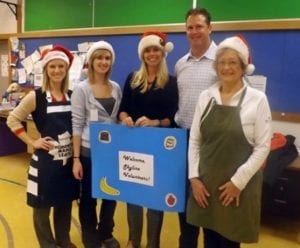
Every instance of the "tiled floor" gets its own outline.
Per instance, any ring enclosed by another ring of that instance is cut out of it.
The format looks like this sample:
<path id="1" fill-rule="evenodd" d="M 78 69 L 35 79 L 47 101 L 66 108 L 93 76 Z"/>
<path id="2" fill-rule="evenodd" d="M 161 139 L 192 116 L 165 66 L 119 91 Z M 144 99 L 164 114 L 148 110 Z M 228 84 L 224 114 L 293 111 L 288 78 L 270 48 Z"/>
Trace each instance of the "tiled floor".
<path id="1" fill-rule="evenodd" d="M 38 246 L 34 233 L 31 217 L 31 208 L 26 205 L 26 172 L 28 167 L 29 155 L 25 154 L 17 154 L 12 156 L 0 157 L 0 248 L 37 248 Z M 300 248 L 300 240 L 297 236 L 300 231 L 300 220 L 291 220 L 281 219 L 277 217 L 264 218 L 261 230 L 260 241 L 256 244 L 242 244 L 242 248 Z M 177 214 L 173 213 L 166 213 L 161 237 L 161 248 L 177 248 L 178 229 Z M 120 242 L 122 248 L 126 245 L 127 238 L 126 209 L 125 204 L 120 202 L 117 207 L 115 218 L 116 225 L 115 228 L 115 236 Z M 77 215 L 78 208 L 76 202 L 74 202 L 72 227 L 71 232 L 72 241 L 79 247 L 83 247 L 80 240 L 80 227 Z M 199 242 L 199 248 L 202 247 L 202 235 L 200 235 Z M 145 237 L 143 237 L 143 245 L 145 248 Z"/>

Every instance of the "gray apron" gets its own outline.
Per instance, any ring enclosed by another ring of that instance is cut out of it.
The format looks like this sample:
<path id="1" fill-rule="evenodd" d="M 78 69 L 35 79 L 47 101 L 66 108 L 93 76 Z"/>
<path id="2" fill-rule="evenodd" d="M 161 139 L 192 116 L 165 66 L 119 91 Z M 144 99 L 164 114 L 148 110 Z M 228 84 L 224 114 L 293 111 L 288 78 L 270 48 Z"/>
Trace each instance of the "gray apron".
<path id="1" fill-rule="evenodd" d="M 200 179 L 207 188 L 210 195 L 208 198 L 209 206 L 205 208 L 200 207 L 196 202 L 191 192 L 190 194 L 187 206 L 187 220 L 190 224 L 214 230 L 226 238 L 233 241 L 247 243 L 257 242 L 258 238 L 260 222 L 260 205 L 262 182 L 262 171 L 260 170 L 254 175 L 240 195 L 240 205 L 236 208 L 235 201 L 226 207 L 222 205 L 219 199 L 220 194 L 219 187 L 229 181 L 236 171 L 249 157 L 254 150 L 245 137 L 241 123 L 240 116 L 240 107 L 247 89 L 245 89 L 236 108 L 232 106 L 218 105 L 212 102 L 213 106 L 202 123 L 200 129 L 202 136 L 202 140 L 200 152 L 200 160 L 199 165 Z"/>

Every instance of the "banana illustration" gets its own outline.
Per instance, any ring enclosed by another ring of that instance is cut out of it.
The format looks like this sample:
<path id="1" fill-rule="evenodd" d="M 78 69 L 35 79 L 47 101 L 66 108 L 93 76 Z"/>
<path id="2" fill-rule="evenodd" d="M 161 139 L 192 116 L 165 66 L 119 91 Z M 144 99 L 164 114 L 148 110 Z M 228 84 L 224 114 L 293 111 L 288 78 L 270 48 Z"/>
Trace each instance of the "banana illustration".
<path id="1" fill-rule="evenodd" d="M 114 188 L 107 183 L 107 179 L 105 175 L 104 177 L 101 178 L 100 183 L 100 189 L 105 193 L 109 195 L 117 196 L 120 195 L 120 191 L 118 189 Z"/>

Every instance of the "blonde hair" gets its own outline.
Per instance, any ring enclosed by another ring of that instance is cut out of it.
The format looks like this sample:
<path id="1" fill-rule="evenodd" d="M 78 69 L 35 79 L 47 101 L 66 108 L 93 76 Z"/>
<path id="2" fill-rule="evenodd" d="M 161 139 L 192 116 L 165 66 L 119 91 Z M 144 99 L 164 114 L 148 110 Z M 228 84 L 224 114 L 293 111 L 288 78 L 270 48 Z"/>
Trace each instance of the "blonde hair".
<path id="1" fill-rule="evenodd" d="M 108 80 L 111 74 L 112 70 L 112 55 L 110 51 L 105 49 L 97 49 L 92 53 L 88 62 L 88 70 L 87 75 L 90 83 L 93 84 L 95 83 L 94 70 L 95 72 L 93 65 L 93 61 L 97 58 L 103 54 L 108 51 L 111 56 L 111 64 L 110 68 L 106 74 L 105 75 L 105 80 L 109 81 Z"/>
<path id="2" fill-rule="evenodd" d="M 148 89 L 148 75 L 147 66 L 144 61 L 143 59 L 139 70 L 135 72 L 131 82 L 131 86 L 133 89 L 138 88 L 139 88 L 141 93 L 145 93 Z M 165 57 L 164 57 L 159 65 L 158 71 L 156 77 L 155 88 L 159 88 L 163 89 L 166 85 L 168 81 L 169 77 L 168 70 Z"/>
<path id="3" fill-rule="evenodd" d="M 43 79 L 42 88 L 42 92 L 50 91 L 51 90 L 50 83 L 50 79 L 47 72 L 47 68 L 49 63 L 43 68 Z M 66 75 L 62 81 L 61 88 L 61 92 L 66 93 L 68 92 L 69 88 L 69 68 L 67 64 L 66 65 L 66 71 L 67 69 Z"/>

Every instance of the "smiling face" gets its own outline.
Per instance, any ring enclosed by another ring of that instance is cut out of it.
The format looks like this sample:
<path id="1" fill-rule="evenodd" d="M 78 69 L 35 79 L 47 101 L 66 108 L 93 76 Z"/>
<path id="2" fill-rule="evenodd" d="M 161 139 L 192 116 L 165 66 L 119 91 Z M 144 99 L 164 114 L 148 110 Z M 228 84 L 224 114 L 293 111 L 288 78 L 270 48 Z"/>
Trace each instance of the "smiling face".
<path id="1" fill-rule="evenodd" d="M 112 62 L 112 57 L 111 53 L 108 50 L 100 49 L 96 51 L 95 52 L 92 57 L 92 65 L 95 73 L 106 75 L 111 70 Z"/>
<path id="2" fill-rule="evenodd" d="M 242 79 L 244 73 L 245 67 L 241 60 L 241 59 L 237 51 L 234 50 L 229 48 L 225 48 L 217 54 L 215 65 L 216 71 L 219 78 L 222 83 L 225 84 L 227 83 L 230 84 L 240 83 Z"/>
<path id="3" fill-rule="evenodd" d="M 68 71 L 68 66 L 66 62 L 61 59 L 52 59 L 54 60 L 49 61 L 47 65 L 46 66 L 46 72 L 49 78 L 50 82 L 55 83 L 62 83 L 62 82 L 66 76 Z"/>
<path id="4" fill-rule="evenodd" d="M 143 52 L 143 58 L 145 62 L 145 64 L 149 67 L 158 67 L 160 64 L 164 56 L 164 54 L 162 50 L 159 47 L 155 46 L 152 46 L 145 48 Z"/>
<path id="5" fill-rule="evenodd" d="M 208 46 L 206 45 L 210 43 L 210 39 L 211 29 L 212 31 L 211 25 L 208 24 L 205 16 L 203 15 L 198 14 L 196 15 L 191 15 L 187 18 L 186 23 L 186 31 L 187 37 L 190 43 L 191 47 L 204 46 Z"/>

